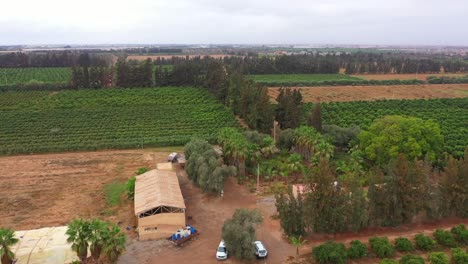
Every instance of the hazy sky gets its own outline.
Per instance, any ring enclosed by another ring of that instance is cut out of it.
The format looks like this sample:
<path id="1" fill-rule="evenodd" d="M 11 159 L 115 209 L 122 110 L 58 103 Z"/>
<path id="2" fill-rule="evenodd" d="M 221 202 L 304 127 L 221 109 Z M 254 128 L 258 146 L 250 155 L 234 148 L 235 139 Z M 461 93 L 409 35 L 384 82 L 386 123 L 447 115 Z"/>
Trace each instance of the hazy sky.
<path id="1" fill-rule="evenodd" d="M 280 0 L 97 0 L 1 0 L 0 31 L 0 45 L 21 44 L 89 44 L 132 43 L 189 44 L 193 43 L 206 44 L 215 43 L 262 44 L 367 44 L 462 45 L 468 45 L 468 0 L 462 0 Z"/>

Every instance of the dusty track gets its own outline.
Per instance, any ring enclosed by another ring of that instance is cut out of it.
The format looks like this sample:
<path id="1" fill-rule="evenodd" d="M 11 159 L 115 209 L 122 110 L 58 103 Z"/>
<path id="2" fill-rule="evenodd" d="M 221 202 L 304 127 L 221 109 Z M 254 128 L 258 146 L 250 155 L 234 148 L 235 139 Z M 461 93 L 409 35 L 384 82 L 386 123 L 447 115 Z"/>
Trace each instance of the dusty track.
<path id="1" fill-rule="evenodd" d="M 304 99 L 304 102 L 333 102 L 356 101 L 362 100 L 367 101 L 389 99 L 423 99 L 446 98 L 459 98 L 468 97 L 468 84 L 434 84 L 432 85 L 402 85 L 380 86 L 331 86 L 307 87 L 293 88 L 300 90 Z M 270 97 L 274 99 L 278 97 L 279 91 L 279 87 L 271 87 L 268 91 Z"/>

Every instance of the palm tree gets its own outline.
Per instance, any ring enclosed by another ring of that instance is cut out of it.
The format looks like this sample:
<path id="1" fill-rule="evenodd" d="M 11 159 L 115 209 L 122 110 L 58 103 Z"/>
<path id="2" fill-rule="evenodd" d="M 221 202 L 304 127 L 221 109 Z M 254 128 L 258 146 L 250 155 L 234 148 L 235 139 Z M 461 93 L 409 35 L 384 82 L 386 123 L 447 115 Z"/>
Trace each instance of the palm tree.
<path id="1" fill-rule="evenodd" d="M 11 250 L 10 247 L 18 242 L 19 240 L 15 237 L 14 232 L 12 229 L 8 229 L 0 228 L 0 249 L 1 263 L 6 264 L 13 264 L 14 254 Z"/>
<path id="2" fill-rule="evenodd" d="M 302 236 L 297 237 L 293 236 L 291 236 L 290 239 L 291 244 L 296 247 L 296 261 L 299 255 L 299 248 L 304 245 L 307 241 L 308 240 L 303 239 Z"/>
<path id="3" fill-rule="evenodd" d="M 99 260 L 104 244 L 104 239 L 107 235 L 108 229 L 108 224 L 98 219 L 97 219 L 90 221 L 90 235 L 89 239 L 91 255 L 95 262 L 99 264 Z"/>
<path id="4" fill-rule="evenodd" d="M 68 226 L 66 233 L 68 235 L 67 242 L 72 244 L 72 250 L 76 252 L 78 257 L 81 262 L 85 262 L 87 258 L 88 247 L 89 245 L 89 240 L 91 236 L 91 232 L 90 223 L 84 220 L 80 219 L 74 219 Z"/>
<path id="5" fill-rule="evenodd" d="M 126 237 L 124 233 L 122 233 L 119 227 L 115 225 L 112 225 L 109 229 L 104 238 L 104 241 L 103 250 L 106 255 L 110 261 L 111 263 L 115 263 L 121 254 L 125 251 L 126 245 Z"/>

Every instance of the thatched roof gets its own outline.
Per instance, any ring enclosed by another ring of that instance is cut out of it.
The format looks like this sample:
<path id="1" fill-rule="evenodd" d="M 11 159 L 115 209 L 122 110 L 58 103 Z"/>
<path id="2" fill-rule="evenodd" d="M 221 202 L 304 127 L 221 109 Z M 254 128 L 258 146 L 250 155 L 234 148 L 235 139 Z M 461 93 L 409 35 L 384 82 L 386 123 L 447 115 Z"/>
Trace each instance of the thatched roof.
<path id="1" fill-rule="evenodd" d="M 134 205 L 135 207 L 135 215 L 139 215 L 146 212 L 162 206 L 185 209 L 185 203 L 180 188 L 176 173 L 174 171 L 160 170 L 152 170 L 136 177 Z"/>

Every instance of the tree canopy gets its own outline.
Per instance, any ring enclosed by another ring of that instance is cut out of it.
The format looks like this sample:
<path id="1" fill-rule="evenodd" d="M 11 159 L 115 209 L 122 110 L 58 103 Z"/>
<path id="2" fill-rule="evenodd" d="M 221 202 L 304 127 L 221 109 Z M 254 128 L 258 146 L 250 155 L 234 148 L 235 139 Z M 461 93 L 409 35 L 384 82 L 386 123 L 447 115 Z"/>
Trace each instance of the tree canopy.
<path id="1" fill-rule="evenodd" d="M 360 146 L 368 159 L 381 165 L 386 164 L 392 159 L 397 158 L 400 153 L 405 154 L 409 160 L 424 158 L 433 161 L 440 155 L 443 145 L 444 140 L 439 125 L 431 120 L 423 120 L 419 118 L 399 116 L 387 116 L 383 118 L 375 120 L 367 131 L 363 131 L 359 134 Z"/>

